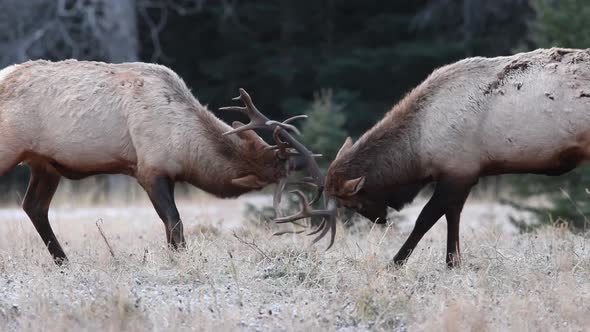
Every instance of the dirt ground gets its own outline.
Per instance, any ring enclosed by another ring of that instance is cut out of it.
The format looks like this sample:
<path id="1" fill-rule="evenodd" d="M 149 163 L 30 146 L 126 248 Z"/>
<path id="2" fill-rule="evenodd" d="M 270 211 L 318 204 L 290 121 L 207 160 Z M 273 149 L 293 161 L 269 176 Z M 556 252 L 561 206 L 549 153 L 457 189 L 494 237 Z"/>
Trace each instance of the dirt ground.
<path id="1" fill-rule="evenodd" d="M 272 237 L 273 230 L 242 221 L 244 202 L 264 204 L 268 197 L 250 196 L 240 200 L 199 199 L 180 203 L 188 244 L 186 251 L 174 252 L 166 249 L 163 225 L 148 204 L 102 207 L 55 206 L 50 215 L 55 231 L 70 259 L 70 264 L 62 268 L 56 267 L 25 214 L 17 208 L 0 209 L 0 330 L 41 331 L 245 330 L 254 331 L 352 331 L 375 330 L 418 331 L 424 330 L 471 331 L 590 331 L 590 247 L 588 238 L 562 229 L 546 228 L 530 234 L 518 234 L 508 221 L 511 210 L 496 204 L 468 201 L 461 226 L 463 266 L 449 271 L 444 264 L 446 225 L 443 218 L 427 235 L 404 267 L 390 271 L 386 266 L 405 239 L 421 206 L 419 202 L 405 209 L 394 226 L 375 226 L 365 221 L 348 228 L 339 226 L 336 244 L 325 253 L 326 241 L 310 247 L 311 238 L 298 235 Z M 114 253 L 112 257 L 95 224 L 98 219 Z"/>

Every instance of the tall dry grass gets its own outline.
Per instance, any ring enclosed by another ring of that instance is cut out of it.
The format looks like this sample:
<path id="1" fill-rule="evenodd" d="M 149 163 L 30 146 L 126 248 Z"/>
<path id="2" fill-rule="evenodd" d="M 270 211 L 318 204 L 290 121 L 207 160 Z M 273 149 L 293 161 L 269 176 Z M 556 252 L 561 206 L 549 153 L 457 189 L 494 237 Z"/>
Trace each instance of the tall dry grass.
<path id="1" fill-rule="evenodd" d="M 441 221 L 426 237 L 404 267 L 389 271 L 386 266 L 407 235 L 393 228 L 372 227 L 367 222 L 346 230 L 340 227 L 335 247 L 324 253 L 325 242 L 310 247 L 308 238 L 297 236 L 272 237 L 270 230 L 252 226 L 228 229 L 210 221 L 215 215 L 198 218 L 185 214 L 188 249 L 182 252 L 171 252 L 165 248 L 163 226 L 154 213 L 116 213 L 95 209 L 75 220 L 66 210 L 55 214 L 54 228 L 72 262 L 64 269 L 54 266 L 33 227 L 24 215 L 0 219 L 0 330 L 41 331 L 245 330 L 298 331 L 346 330 L 449 331 L 584 331 L 590 329 L 590 249 L 587 238 L 561 229 L 545 228 L 534 234 L 510 235 L 482 224 L 482 231 L 463 231 L 463 267 L 449 271 L 444 264 L 445 222 Z M 95 224 L 96 218 L 103 218 L 102 228 L 115 253 L 112 257 Z M 238 222 L 239 213 L 226 217 L 225 222 Z M 232 202 L 228 202 L 224 210 L 230 210 Z"/>

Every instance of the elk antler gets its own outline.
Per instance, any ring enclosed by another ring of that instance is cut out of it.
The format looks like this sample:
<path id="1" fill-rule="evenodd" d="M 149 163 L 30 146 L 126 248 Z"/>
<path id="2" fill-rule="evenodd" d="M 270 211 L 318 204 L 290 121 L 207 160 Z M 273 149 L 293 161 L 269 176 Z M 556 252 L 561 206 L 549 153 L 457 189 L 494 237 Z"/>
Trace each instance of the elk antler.
<path id="1" fill-rule="evenodd" d="M 311 177 L 318 188 L 315 196 L 312 201 L 312 205 L 319 200 L 323 193 L 324 183 L 323 176 L 319 167 L 314 158 L 318 156 L 311 152 L 302 144 L 289 133 L 289 131 L 299 134 L 299 130 L 289 123 L 297 119 L 305 118 L 307 115 L 298 115 L 281 122 L 270 120 L 255 107 L 250 96 L 244 89 L 239 88 L 240 96 L 233 98 L 233 100 L 241 100 L 245 106 L 242 107 L 236 106 L 223 107 L 219 110 L 232 111 L 236 111 L 245 114 L 250 118 L 250 122 L 243 126 L 236 128 L 225 133 L 222 135 L 228 135 L 247 130 L 253 130 L 257 129 L 272 130 L 276 145 L 276 147 L 271 147 L 277 149 L 286 157 L 292 156 L 296 153 L 298 157 L 303 158 Z M 280 197 L 285 185 L 280 183 L 277 189 L 281 192 L 275 192 L 273 205 L 278 216 L 279 214 L 278 208 L 280 201 Z"/>
<path id="2" fill-rule="evenodd" d="M 315 243 L 325 236 L 331 230 L 330 243 L 326 250 L 330 249 L 334 242 L 336 231 L 336 205 L 333 200 L 329 200 L 328 204 L 328 208 L 320 210 L 313 210 L 310 203 L 305 195 L 300 190 L 294 190 L 290 192 L 295 194 L 299 199 L 301 210 L 295 214 L 290 216 L 275 218 L 274 221 L 278 223 L 294 223 L 300 226 L 297 222 L 298 220 L 315 216 L 319 216 L 322 217 L 322 221 L 318 227 L 306 235 L 313 235 L 322 232 L 311 243 Z M 275 233 L 275 235 L 280 235 L 286 232 L 281 232 L 279 233 Z"/>
<path id="3" fill-rule="evenodd" d="M 276 127 L 273 132 L 273 140 L 275 141 L 276 145 L 272 145 L 267 147 L 266 149 L 271 150 L 278 150 L 278 157 L 281 159 L 285 160 L 289 158 L 289 156 L 294 155 L 298 155 L 298 153 L 292 150 L 289 145 L 281 139 L 280 135 L 281 127 Z"/>
<path id="4" fill-rule="evenodd" d="M 265 148 L 267 150 L 278 150 L 278 154 L 279 158 L 285 160 L 292 156 L 302 156 L 295 149 L 291 148 L 289 144 L 283 141 L 280 136 L 281 134 L 282 128 L 277 126 L 273 132 L 273 139 L 277 145 L 270 145 Z M 312 153 L 312 157 L 316 158 L 317 157 L 322 157 L 322 154 L 318 154 Z M 282 123 L 285 123 L 290 119 L 287 119 Z M 292 117 L 292 119 L 296 117 Z"/>
<path id="5" fill-rule="evenodd" d="M 280 122 L 269 119 L 258 110 L 253 103 L 251 98 L 247 92 L 243 89 L 239 88 L 240 96 L 231 99 L 234 100 L 239 100 L 243 102 L 245 106 L 244 107 L 234 106 L 223 107 L 219 110 L 228 111 L 236 111 L 245 114 L 250 118 L 250 122 L 243 126 L 236 128 L 225 133 L 222 135 L 228 135 L 247 130 L 264 129 L 269 129 L 273 130 L 277 127 L 293 131 L 298 134 L 300 134 L 299 130 L 294 126 L 288 123 L 294 120 L 294 118 L 301 118 L 302 115 L 288 119 L 284 122 Z"/>

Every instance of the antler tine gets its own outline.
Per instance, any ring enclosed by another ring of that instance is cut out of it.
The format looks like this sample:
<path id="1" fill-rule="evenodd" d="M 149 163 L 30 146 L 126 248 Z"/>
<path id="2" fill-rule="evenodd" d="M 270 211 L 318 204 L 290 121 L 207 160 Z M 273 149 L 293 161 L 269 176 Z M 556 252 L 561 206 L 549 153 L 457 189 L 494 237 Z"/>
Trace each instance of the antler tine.
<path id="1" fill-rule="evenodd" d="M 291 148 L 288 151 L 289 155 L 294 156 L 301 156 L 301 153 L 297 152 L 295 149 Z M 313 153 L 310 156 L 313 158 L 318 158 L 323 157 L 323 154 L 319 154 Z"/>
<path id="2" fill-rule="evenodd" d="M 287 132 L 281 129 L 280 135 L 283 141 L 289 144 L 291 148 L 295 149 L 301 156 L 305 161 L 309 174 L 318 187 L 318 191 L 313 201 L 315 203 L 319 199 L 318 197 L 322 195 L 324 186 L 324 181 L 322 173 L 317 163 L 314 158 L 313 154 L 302 144 Z"/>
<path id="3" fill-rule="evenodd" d="M 222 135 L 225 136 L 229 135 L 248 130 L 262 129 L 266 129 L 267 128 L 262 125 L 258 124 L 251 121 L 251 122 L 247 124 L 240 127 L 236 128 L 233 129 L 223 133 Z"/>
<path id="4" fill-rule="evenodd" d="M 299 115 L 297 115 L 289 118 L 283 121 L 282 123 L 284 124 L 288 124 L 293 121 L 296 120 L 300 119 L 304 119 L 308 117 L 307 115 L 303 114 Z"/>
<path id="5" fill-rule="evenodd" d="M 270 120 L 265 123 L 270 126 L 273 125 L 274 125 L 277 127 L 283 128 L 283 129 L 292 131 L 298 135 L 301 135 L 300 131 L 294 126 L 286 123 L 273 120 Z"/>
<path id="6" fill-rule="evenodd" d="M 293 156 L 301 156 L 301 154 L 294 149 L 292 148 L 287 148 L 287 151 L 288 155 Z M 280 149 L 279 145 L 269 145 L 265 147 L 264 150 L 278 150 Z M 323 154 L 319 154 L 313 153 L 310 155 L 314 158 L 318 158 L 323 157 Z"/>
<path id="7" fill-rule="evenodd" d="M 273 208 L 277 217 L 281 217 L 282 213 L 280 209 L 280 204 L 282 200 L 282 194 L 285 189 L 286 185 L 307 185 L 312 187 L 317 188 L 317 184 L 312 182 L 300 181 L 289 181 L 286 177 L 279 180 L 276 186 L 275 191 L 273 195 Z M 314 204 L 311 201 L 310 204 Z"/>
<path id="8" fill-rule="evenodd" d="M 327 234 L 328 231 L 332 228 L 330 223 L 328 222 L 330 221 L 326 221 L 321 228 L 317 227 L 323 231 L 312 241 L 312 245 L 316 243 Z M 331 247 L 331 244 L 330 245 Z"/>
<path id="9" fill-rule="evenodd" d="M 293 190 L 292 193 L 298 196 L 301 208 L 299 212 L 293 215 L 285 217 L 277 218 L 274 221 L 278 223 L 295 222 L 300 219 L 315 216 L 319 216 L 323 217 L 321 224 L 307 235 L 313 235 L 322 232 L 312 241 L 315 243 L 325 236 L 329 232 L 331 232 L 330 243 L 326 250 L 330 249 L 334 242 L 336 231 L 336 206 L 334 201 L 330 200 L 328 203 L 328 208 L 321 210 L 312 210 L 309 202 L 306 196 L 300 190 Z"/>
<path id="10" fill-rule="evenodd" d="M 305 235 L 309 236 L 314 235 L 321 231 L 324 227 L 326 223 L 326 219 L 323 219 L 321 223 L 313 230 L 309 233 Z"/>
<path id="11" fill-rule="evenodd" d="M 268 122 L 272 122 L 257 109 L 253 103 L 251 97 L 244 89 L 240 88 L 239 90 L 240 96 L 234 98 L 231 100 L 240 100 L 246 106 L 233 106 L 223 107 L 219 110 L 226 111 L 233 111 L 242 113 L 246 115 L 250 118 L 250 122 L 247 124 L 224 133 L 223 135 L 228 135 L 247 130 L 262 129 L 270 129 L 275 128 Z"/>
<path id="12" fill-rule="evenodd" d="M 315 195 L 312 199 L 310 204 L 312 204 L 312 205 L 316 203 L 322 198 L 323 194 L 323 190 L 319 189 L 317 190 Z"/>
<path id="13" fill-rule="evenodd" d="M 297 184 L 304 184 L 313 186 L 319 189 L 316 193 L 312 199 L 310 203 L 312 205 L 318 202 L 321 197 L 323 196 L 323 191 L 320 189 L 322 189 L 318 184 L 313 177 L 304 177 L 301 181 L 297 182 L 294 183 Z M 314 156 L 314 154 L 311 155 Z"/>
<path id="14" fill-rule="evenodd" d="M 277 148 L 279 151 L 279 157 L 282 159 L 287 159 L 289 155 L 289 150 L 288 152 L 289 145 L 281 139 L 280 134 L 281 129 L 280 127 L 276 127 L 273 132 L 273 140 L 275 141 Z"/>
<path id="15" fill-rule="evenodd" d="M 231 99 L 241 101 L 246 106 L 230 106 L 218 108 L 220 109 L 218 110 L 239 112 L 246 115 L 250 118 L 250 122 L 245 126 L 223 133 L 226 135 L 233 134 L 244 130 L 261 129 L 271 129 L 282 128 L 293 132 L 300 135 L 300 131 L 294 126 L 286 122 L 281 122 L 269 119 L 257 109 L 248 93 L 243 89 L 239 88 L 240 96 Z M 293 117 L 287 120 L 293 121 L 296 118 L 301 118 L 301 116 Z"/>
<path id="16" fill-rule="evenodd" d="M 298 214 L 285 217 L 274 219 L 275 223 L 279 224 L 294 223 L 299 220 L 302 219 L 307 218 L 307 216 L 301 214 L 303 213 L 299 212 Z"/>
<path id="17" fill-rule="evenodd" d="M 300 202 L 302 206 L 302 211 L 303 211 L 308 214 L 310 214 L 312 211 L 308 200 L 304 193 L 301 191 L 296 189 L 296 190 L 289 191 L 297 196 L 298 196 Z"/>
<path id="18" fill-rule="evenodd" d="M 236 106 L 227 106 L 225 107 L 220 107 L 219 110 L 224 111 L 232 111 L 239 112 L 245 114 L 247 114 L 247 109 L 246 107 Z"/>
<path id="19" fill-rule="evenodd" d="M 336 232 L 336 221 L 337 223 L 336 216 L 335 209 L 334 209 L 332 214 L 330 215 L 328 219 L 324 219 L 325 223 L 323 222 L 320 226 L 322 227 L 318 227 L 317 231 L 322 230 L 322 232 L 312 241 L 312 245 L 316 243 L 326 235 L 329 230 L 331 232 L 329 245 L 326 249 L 326 251 L 330 249 L 334 243 Z M 311 233 L 313 234 L 317 233 L 316 231 L 315 233 Z M 310 235 L 312 234 L 307 234 Z"/>
<path id="20" fill-rule="evenodd" d="M 253 117 L 257 119 L 259 122 L 263 122 L 268 126 L 273 126 L 271 125 L 279 126 L 287 130 L 293 131 L 299 135 L 300 133 L 298 129 L 294 126 L 289 124 L 289 122 L 302 117 L 300 116 L 293 117 L 285 121 L 281 122 L 273 120 L 270 120 L 259 111 L 254 104 L 249 94 L 242 88 L 239 89 L 240 96 L 233 99 L 236 100 L 240 100 L 246 105 L 245 110 L 253 121 L 254 121 Z"/>
<path id="21" fill-rule="evenodd" d="M 310 217 L 313 215 L 309 205 L 309 202 L 305 195 L 299 190 L 294 190 L 289 192 L 298 196 L 300 203 L 300 211 L 294 215 L 283 217 L 273 219 L 277 223 L 284 223 L 293 222 L 302 219 Z"/>
<path id="22" fill-rule="evenodd" d="M 330 241 L 329 246 L 325 249 L 328 250 L 332 247 L 333 243 L 334 244 L 336 233 L 336 220 L 335 215 L 333 218 L 332 216 L 333 222 L 331 219 L 330 224 L 330 228 L 331 232 L 330 237 Z"/>
<path id="23" fill-rule="evenodd" d="M 240 96 L 234 98 L 234 100 L 241 100 L 249 111 L 259 117 L 264 119 L 268 121 L 268 120 L 256 107 L 253 103 L 251 98 L 249 94 L 243 88 L 239 88 L 239 92 Z"/>

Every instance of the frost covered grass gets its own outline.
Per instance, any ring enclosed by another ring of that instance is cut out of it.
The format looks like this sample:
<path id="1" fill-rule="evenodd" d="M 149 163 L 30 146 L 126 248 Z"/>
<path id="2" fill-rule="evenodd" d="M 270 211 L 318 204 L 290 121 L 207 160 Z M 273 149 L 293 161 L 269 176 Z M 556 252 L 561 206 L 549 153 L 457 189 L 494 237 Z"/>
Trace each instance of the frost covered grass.
<path id="1" fill-rule="evenodd" d="M 0 330 L 52 331 L 71 330 L 129 331 L 158 330 L 284 330 L 288 331 L 355 330 L 384 330 L 515 331 L 538 330 L 582 331 L 590 328 L 590 248 L 587 238 L 561 229 L 545 228 L 533 234 L 516 234 L 482 221 L 476 231 L 466 226 L 462 233 L 463 267 L 449 271 L 444 264 L 446 226 L 443 219 L 427 235 L 404 267 L 390 271 L 385 267 L 407 236 L 408 228 L 380 227 L 364 222 L 347 229 L 339 226 L 336 244 L 330 251 L 324 253 L 325 241 L 309 247 L 310 239 L 302 236 L 272 237 L 272 230 L 253 226 L 222 227 L 213 216 L 197 217 L 185 206 L 184 218 L 189 248 L 179 253 L 165 249 L 163 226 L 155 214 L 129 213 L 97 209 L 72 219 L 67 212 L 58 209 L 54 216 L 54 228 L 71 261 L 67 267 L 55 267 L 30 222 L 24 216 L 5 214 L 0 221 Z M 111 255 L 95 224 L 97 218 L 103 218 L 102 228 L 116 256 Z M 241 217 L 234 213 L 224 222 Z"/>

